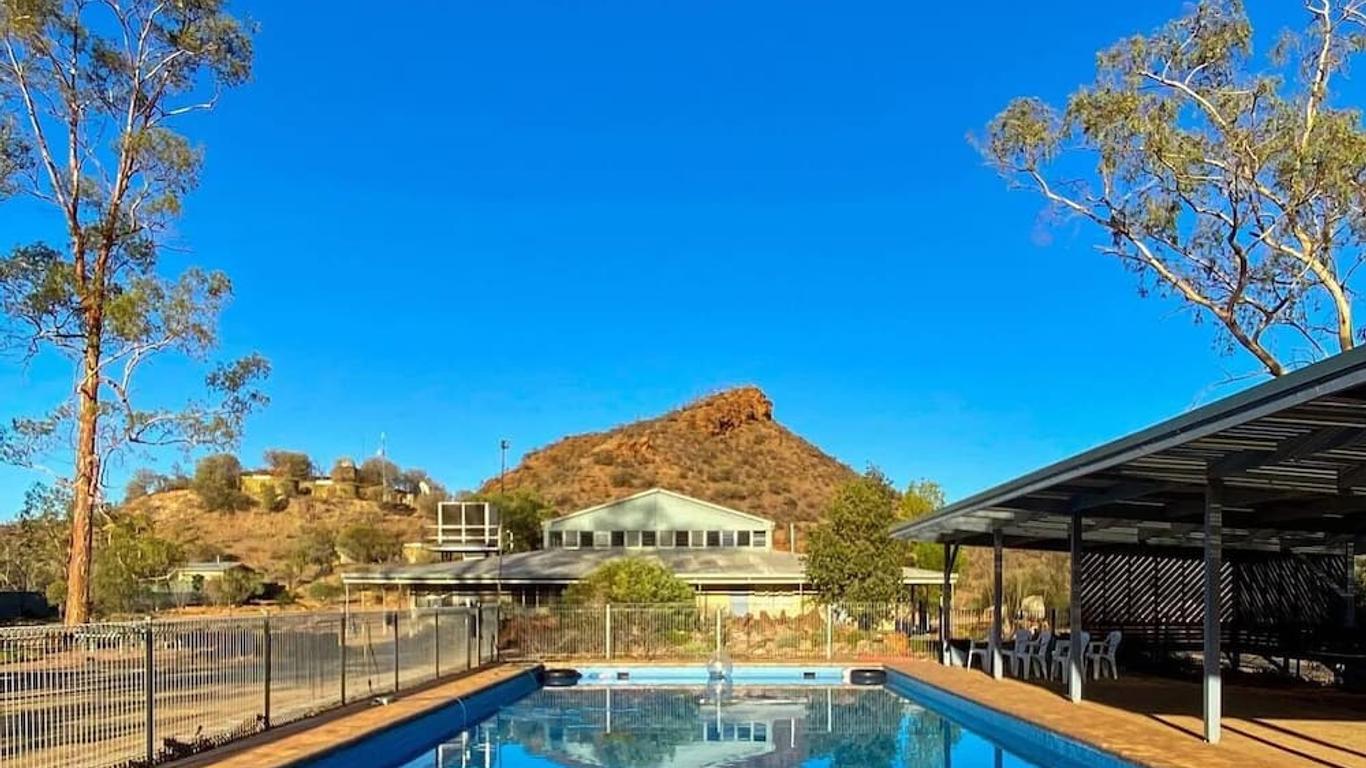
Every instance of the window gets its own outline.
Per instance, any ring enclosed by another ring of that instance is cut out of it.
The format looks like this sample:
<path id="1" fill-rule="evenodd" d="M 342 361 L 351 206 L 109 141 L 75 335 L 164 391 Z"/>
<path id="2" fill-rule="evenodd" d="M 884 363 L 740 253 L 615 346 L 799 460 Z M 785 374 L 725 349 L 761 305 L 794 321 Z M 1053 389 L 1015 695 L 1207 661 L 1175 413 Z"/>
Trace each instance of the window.
<path id="1" fill-rule="evenodd" d="M 675 546 L 676 540 L 675 532 L 669 531 L 659 531 L 658 544 L 661 548 L 671 548 Z"/>
<path id="2" fill-rule="evenodd" d="M 757 722 L 753 724 L 753 740 L 757 742 L 767 742 L 768 723 Z"/>
<path id="3" fill-rule="evenodd" d="M 607 548 L 611 546 L 612 542 L 612 532 L 608 531 L 596 531 L 593 532 L 595 548 Z"/>
<path id="4" fill-rule="evenodd" d="M 767 546 L 767 531 L 754 531 L 752 539 L 753 546 L 756 547 L 762 548 Z"/>
<path id="5" fill-rule="evenodd" d="M 722 531 L 720 545 L 728 548 L 736 546 L 736 535 L 734 531 Z"/>
<path id="6" fill-rule="evenodd" d="M 691 547 L 700 548 L 705 546 L 705 531 L 691 531 Z"/>
<path id="7" fill-rule="evenodd" d="M 624 531 L 612 531 L 610 534 L 610 547 L 618 548 L 626 546 L 626 535 Z"/>
<path id="8" fill-rule="evenodd" d="M 721 547 L 721 532 L 717 531 L 706 531 L 706 546 L 710 548 Z"/>
<path id="9" fill-rule="evenodd" d="M 656 547 L 657 543 L 657 533 L 654 531 L 645 531 L 640 532 L 641 542 L 641 546 L 646 547 Z"/>
<path id="10" fill-rule="evenodd" d="M 736 544 L 741 547 L 749 547 L 751 543 L 750 535 L 751 537 L 750 531 L 738 531 L 736 534 L 737 539 Z"/>
<path id="11" fill-rule="evenodd" d="M 549 534 L 549 548 L 560 548 L 564 546 L 564 537 L 562 532 L 558 531 L 551 531 Z"/>
<path id="12" fill-rule="evenodd" d="M 674 534 L 674 543 L 676 547 L 686 547 L 690 546 L 690 535 L 688 531 L 676 531 Z"/>
<path id="13" fill-rule="evenodd" d="M 578 534 L 578 545 L 582 548 L 592 548 L 594 543 L 592 531 L 580 531 Z"/>
<path id="14" fill-rule="evenodd" d="M 642 531 L 628 531 L 626 534 L 626 546 L 628 547 L 637 548 L 641 546 Z"/>

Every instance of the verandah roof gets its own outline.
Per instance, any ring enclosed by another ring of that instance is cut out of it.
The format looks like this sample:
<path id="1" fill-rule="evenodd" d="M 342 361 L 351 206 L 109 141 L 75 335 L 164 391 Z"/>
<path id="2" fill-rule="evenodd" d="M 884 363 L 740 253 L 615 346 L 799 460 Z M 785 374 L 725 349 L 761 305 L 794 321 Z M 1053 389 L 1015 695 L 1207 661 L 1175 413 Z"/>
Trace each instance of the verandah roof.
<path id="1" fill-rule="evenodd" d="M 1006 548 L 1067 549 L 1070 518 L 1079 513 L 1086 542 L 1198 547 L 1203 545 L 1202 520 L 1207 486 L 1213 481 L 1221 484 L 1224 516 L 1223 547 L 1233 549 L 1339 554 L 1366 534 L 1366 349 L 1356 349 L 1273 380 L 971 496 L 932 515 L 893 528 L 898 538 L 991 547 L 994 529 L 1001 528 Z"/>

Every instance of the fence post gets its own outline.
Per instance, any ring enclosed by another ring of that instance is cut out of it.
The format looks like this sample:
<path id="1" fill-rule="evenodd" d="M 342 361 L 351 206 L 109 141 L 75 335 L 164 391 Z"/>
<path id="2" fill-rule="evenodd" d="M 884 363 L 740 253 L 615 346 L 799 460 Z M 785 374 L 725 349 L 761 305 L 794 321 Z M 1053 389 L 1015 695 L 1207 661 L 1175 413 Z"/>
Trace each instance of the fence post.
<path id="1" fill-rule="evenodd" d="M 826 604 L 826 611 L 825 621 L 826 627 L 826 660 L 833 659 L 833 604 Z"/>
<path id="2" fill-rule="evenodd" d="M 433 610 L 434 634 L 435 677 L 439 679 L 441 675 L 440 638 L 440 611 L 439 606 Z"/>
<path id="3" fill-rule="evenodd" d="M 393 673 L 394 693 L 397 694 L 399 690 L 399 674 L 400 666 L 399 643 L 399 612 L 396 610 L 392 612 L 394 637 L 393 635 Z"/>
<path id="4" fill-rule="evenodd" d="M 155 736 L 154 729 L 155 713 L 154 696 L 155 692 L 154 673 L 154 650 L 153 619 L 148 615 L 145 626 L 144 651 L 145 741 L 145 749 L 147 765 L 152 766 L 155 761 Z"/>
<path id="5" fill-rule="evenodd" d="M 475 605 L 473 610 L 474 624 L 474 638 L 475 647 L 474 652 L 475 666 L 482 665 L 482 602 Z"/>
<path id="6" fill-rule="evenodd" d="M 345 705 L 347 701 L 348 634 L 349 614 L 349 606 L 344 605 L 339 632 L 340 652 L 340 690 L 341 704 Z"/>
<path id="7" fill-rule="evenodd" d="M 612 658 L 612 608 L 609 602 L 605 607 L 605 651 L 606 659 L 610 661 Z"/>
<path id="8" fill-rule="evenodd" d="M 263 723 L 263 730 L 268 730 L 271 726 L 272 639 L 269 614 L 263 616 L 262 632 L 263 631 L 264 680 Z"/>

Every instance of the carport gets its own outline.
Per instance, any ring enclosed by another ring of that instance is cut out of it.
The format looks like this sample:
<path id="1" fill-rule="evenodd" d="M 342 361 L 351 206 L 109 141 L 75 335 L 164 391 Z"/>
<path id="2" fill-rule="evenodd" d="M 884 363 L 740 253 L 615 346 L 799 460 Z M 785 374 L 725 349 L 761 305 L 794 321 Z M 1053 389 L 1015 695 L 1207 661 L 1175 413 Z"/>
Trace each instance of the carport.
<path id="1" fill-rule="evenodd" d="M 1358 349 L 1297 371 L 971 496 L 934 514 L 896 527 L 892 534 L 903 539 L 943 543 L 947 574 L 961 546 L 991 547 L 994 551 L 993 670 L 1000 675 L 998 638 L 1002 624 L 1002 553 L 1005 548 L 1068 551 L 1071 576 L 1069 697 L 1079 702 L 1084 694 L 1080 629 L 1118 630 L 1156 648 L 1189 645 L 1203 653 L 1203 734 L 1211 743 L 1219 741 L 1222 702 L 1221 661 L 1223 654 L 1255 653 L 1290 664 L 1290 658 L 1358 661 L 1362 639 L 1356 629 L 1353 558 L 1366 529 L 1366 349 Z M 947 644 L 952 628 L 941 621 L 941 639 Z"/>

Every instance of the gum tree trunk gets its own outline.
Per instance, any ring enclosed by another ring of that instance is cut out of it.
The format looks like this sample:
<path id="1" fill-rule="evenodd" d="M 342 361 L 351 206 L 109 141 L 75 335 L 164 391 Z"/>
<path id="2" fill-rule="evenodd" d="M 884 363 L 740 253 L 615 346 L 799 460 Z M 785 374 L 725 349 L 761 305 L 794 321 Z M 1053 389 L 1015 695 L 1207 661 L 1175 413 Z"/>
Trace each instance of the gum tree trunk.
<path id="1" fill-rule="evenodd" d="M 63 619 L 67 625 L 83 624 L 89 620 L 91 611 L 90 585 L 93 538 L 93 512 L 99 498 L 100 477 L 98 453 L 96 444 L 99 412 L 99 397 L 102 326 L 102 313 L 98 309 L 87 312 L 87 342 L 82 364 L 83 374 L 78 391 L 78 429 L 71 523 L 71 536 L 67 575 L 67 597 Z"/>

